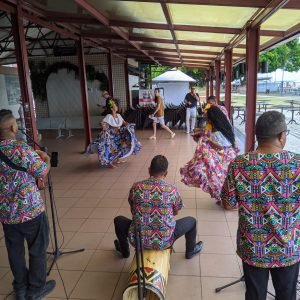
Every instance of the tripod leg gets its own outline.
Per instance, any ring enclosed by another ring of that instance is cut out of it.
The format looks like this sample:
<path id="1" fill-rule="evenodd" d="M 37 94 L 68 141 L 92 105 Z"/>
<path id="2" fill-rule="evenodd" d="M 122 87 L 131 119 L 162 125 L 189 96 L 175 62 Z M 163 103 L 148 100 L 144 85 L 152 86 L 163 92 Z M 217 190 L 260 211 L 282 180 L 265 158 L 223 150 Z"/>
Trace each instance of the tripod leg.
<path id="1" fill-rule="evenodd" d="M 47 254 L 53 255 L 53 260 L 48 270 L 47 275 L 49 275 L 54 265 L 59 257 L 66 254 L 70 254 L 75 253 L 82 252 L 86 249 L 72 250 L 74 251 L 61 252 L 58 245 L 57 234 L 57 230 L 55 220 L 57 216 L 56 217 L 55 203 L 52 182 L 51 175 L 52 174 L 48 173 L 48 184 L 50 199 L 50 203 L 52 218 L 53 231 L 54 241 L 54 251 Z"/>
<path id="2" fill-rule="evenodd" d="M 268 294 L 275 298 L 276 296 L 275 295 L 268 291 L 267 292 Z"/>
<path id="3" fill-rule="evenodd" d="M 145 275 L 144 263 L 143 246 L 142 241 L 141 230 L 139 227 L 139 239 L 140 243 L 141 257 L 142 272 L 143 288 L 143 297 L 145 298 L 147 293 L 145 279 L 146 276 Z"/>
<path id="4" fill-rule="evenodd" d="M 216 288 L 215 291 L 217 293 L 224 289 L 240 282 L 244 282 L 245 280 L 243 275 L 241 278 L 235 281 L 223 286 Z M 275 295 L 271 293 L 268 290 L 267 292 L 268 294 L 275 298 Z"/>
<path id="5" fill-rule="evenodd" d="M 135 226 L 135 232 L 136 254 L 137 273 L 138 285 L 138 300 L 142 300 L 143 298 L 142 294 L 141 279 L 141 275 L 140 270 L 141 272 L 140 263 L 140 245 L 138 235 L 138 231 L 136 225 Z"/>
<path id="6" fill-rule="evenodd" d="M 241 277 L 241 278 L 233 282 L 223 286 L 216 288 L 215 291 L 217 293 L 226 288 L 233 285 L 238 283 L 240 282 L 244 282 L 244 276 Z"/>

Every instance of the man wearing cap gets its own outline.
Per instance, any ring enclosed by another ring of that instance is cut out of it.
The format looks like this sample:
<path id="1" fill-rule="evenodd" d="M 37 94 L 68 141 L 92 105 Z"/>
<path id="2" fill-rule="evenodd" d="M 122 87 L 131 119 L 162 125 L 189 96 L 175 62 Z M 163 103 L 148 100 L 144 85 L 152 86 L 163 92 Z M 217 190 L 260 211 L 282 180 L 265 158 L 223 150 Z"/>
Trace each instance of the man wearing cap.
<path id="1" fill-rule="evenodd" d="M 197 103 L 200 102 L 200 98 L 198 93 L 196 93 L 195 88 L 195 87 L 191 87 L 191 92 L 190 92 L 186 94 L 184 102 L 186 106 L 186 123 L 187 133 L 193 132 L 195 128 L 196 119 L 197 115 Z M 191 120 L 191 125 L 190 122 L 190 118 Z"/>
<path id="2" fill-rule="evenodd" d="M 228 176 L 223 187 L 221 196 L 223 205 L 226 209 L 238 208 L 239 214 L 239 222 L 237 234 L 237 253 L 242 260 L 246 287 L 246 300 L 265 300 L 267 296 L 268 279 L 270 272 L 277 300 L 296 300 L 296 287 L 299 271 L 300 247 L 300 154 L 284 150 L 288 132 L 284 114 L 275 111 L 268 111 L 259 117 L 256 124 L 256 135 L 259 147 L 254 151 L 236 157 L 229 167 Z"/>

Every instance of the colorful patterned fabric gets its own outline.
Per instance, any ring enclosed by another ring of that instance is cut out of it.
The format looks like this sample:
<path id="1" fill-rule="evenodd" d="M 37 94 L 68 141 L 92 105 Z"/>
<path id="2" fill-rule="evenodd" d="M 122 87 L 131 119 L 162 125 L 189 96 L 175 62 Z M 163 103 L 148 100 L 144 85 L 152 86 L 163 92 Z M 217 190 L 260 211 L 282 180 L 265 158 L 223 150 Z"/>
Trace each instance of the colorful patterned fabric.
<path id="1" fill-rule="evenodd" d="M 217 105 L 218 108 L 224 113 L 227 118 L 228 119 L 229 119 L 228 112 L 225 106 L 221 105 Z"/>
<path id="2" fill-rule="evenodd" d="M 281 153 L 269 154 L 250 153 L 238 156 L 230 165 L 228 176 L 222 191 L 222 200 L 225 207 L 229 208 L 238 207 L 239 211 L 239 224 L 237 238 L 237 253 L 245 263 L 257 267 L 265 268 L 282 267 L 292 265 L 300 260 L 300 154 L 285 151 Z"/>
<path id="3" fill-rule="evenodd" d="M 129 231 L 129 237 L 130 241 L 134 246 L 134 224 L 140 225 L 142 234 L 143 246 L 146 249 L 162 250 L 168 248 L 173 244 L 174 240 L 173 232 L 174 232 L 176 222 L 174 217 L 183 206 L 181 198 L 177 189 L 174 185 L 169 184 L 162 180 L 158 180 L 151 176 L 149 179 L 135 183 L 130 190 L 129 201 L 133 218 Z"/>
<path id="4" fill-rule="evenodd" d="M 105 166 L 109 165 L 118 159 L 123 159 L 133 154 L 137 154 L 141 149 L 141 145 L 137 138 L 135 134 L 135 124 L 130 124 L 126 127 L 122 127 L 118 128 L 109 126 L 107 129 L 100 132 L 98 137 L 93 144 L 97 149 L 98 157 L 100 164 Z M 93 146 L 90 148 L 93 149 Z"/>
<path id="5" fill-rule="evenodd" d="M 11 168 L 4 162 L 0 160 L 0 222 L 6 224 L 19 224 L 34 219 L 45 210 L 44 203 L 37 187 L 35 178 L 45 176 L 47 172 L 47 165 L 42 161 L 37 153 L 29 146 L 25 143 L 14 140 L 4 140 L 0 142 L 0 150 L 16 165 L 27 169 L 27 172 L 19 171 Z"/>
<path id="6" fill-rule="evenodd" d="M 219 200 L 220 198 L 221 190 L 226 177 L 229 164 L 235 157 L 236 153 L 233 147 L 225 147 L 224 146 L 222 150 L 218 150 L 211 145 L 208 141 L 209 135 L 205 134 L 202 136 L 200 136 L 193 158 L 182 168 L 180 169 L 180 173 L 182 177 L 182 182 L 188 186 L 201 188 L 205 192 L 209 193 L 212 198 Z"/>

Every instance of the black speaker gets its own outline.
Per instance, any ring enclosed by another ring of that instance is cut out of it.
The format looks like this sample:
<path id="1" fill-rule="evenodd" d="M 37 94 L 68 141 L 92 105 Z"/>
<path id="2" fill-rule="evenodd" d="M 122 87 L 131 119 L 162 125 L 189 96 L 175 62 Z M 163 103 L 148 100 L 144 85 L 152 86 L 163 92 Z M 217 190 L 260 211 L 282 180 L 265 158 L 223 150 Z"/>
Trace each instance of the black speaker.
<path id="1" fill-rule="evenodd" d="M 235 80 L 239 79 L 239 70 L 237 69 L 233 71 L 233 79 Z"/>
<path id="2" fill-rule="evenodd" d="M 268 62 L 264 61 L 260 63 L 260 68 L 259 69 L 260 73 L 268 73 Z"/>
<path id="3" fill-rule="evenodd" d="M 239 74 L 244 75 L 245 75 L 246 71 L 246 67 L 245 63 L 240 63 L 242 64 L 239 64 L 238 68 L 239 66 Z"/>
<path id="4" fill-rule="evenodd" d="M 51 155 L 51 162 L 50 160 L 51 167 L 57 167 L 58 165 L 58 152 L 52 152 Z"/>
<path id="5" fill-rule="evenodd" d="M 53 51 L 53 55 L 56 56 L 75 56 L 77 52 L 77 48 L 74 46 L 54 46 Z"/>
<path id="6" fill-rule="evenodd" d="M 224 72 L 221 72 L 220 75 L 221 81 L 224 81 L 225 80 L 225 76 Z"/>

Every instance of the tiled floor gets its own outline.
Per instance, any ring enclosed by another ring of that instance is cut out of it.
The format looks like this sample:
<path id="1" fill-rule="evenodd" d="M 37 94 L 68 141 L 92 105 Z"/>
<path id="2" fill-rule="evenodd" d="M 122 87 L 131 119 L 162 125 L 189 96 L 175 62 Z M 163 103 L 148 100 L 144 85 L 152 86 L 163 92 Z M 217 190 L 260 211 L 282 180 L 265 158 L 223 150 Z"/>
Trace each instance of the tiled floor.
<path id="1" fill-rule="evenodd" d="M 184 237 L 175 244 L 176 253 L 172 254 L 167 293 L 167 299 L 174 300 L 192 299 L 203 300 L 225 299 L 239 300 L 244 298 L 244 284 L 240 283 L 217 294 L 213 291 L 216 287 L 229 283 L 242 275 L 240 261 L 235 252 L 235 239 L 237 223 L 237 212 L 225 212 L 206 194 L 196 188 L 188 188 L 180 182 L 179 168 L 183 166 L 192 156 L 196 145 L 192 138 L 179 130 L 174 140 L 170 140 L 165 132 L 159 130 L 157 141 L 146 140 L 151 131 L 139 131 L 138 135 L 143 145 L 142 151 L 114 170 L 99 168 L 96 156 L 86 157 L 81 154 L 83 147 L 83 136 L 79 131 L 72 139 L 63 141 L 48 137 L 44 139 L 44 144 L 48 146 L 50 151 L 58 151 L 60 159 L 59 167 L 51 171 L 53 180 L 56 204 L 59 217 L 59 227 L 63 234 L 59 233 L 59 241 L 64 251 L 78 249 L 84 247 L 85 251 L 80 253 L 68 255 L 61 257 L 51 273 L 49 278 L 57 279 L 57 286 L 54 292 L 49 295 L 51 299 L 65 299 L 63 285 L 59 275 L 58 268 L 63 279 L 69 299 L 122 299 L 122 292 L 126 286 L 127 274 L 133 255 L 127 260 L 123 259 L 114 251 L 113 242 L 115 238 L 113 223 L 113 218 L 120 214 L 130 216 L 129 207 L 127 203 L 127 195 L 130 187 L 134 181 L 146 178 L 149 164 L 153 156 L 157 154 L 164 154 L 168 158 L 170 165 L 168 177 L 168 181 L 177 185 L 180 190 L 185 203 L 185 208 L 180 212 L 179 217 L 190 215 L 198 218 L 198 238 L 204 242 L 204 248 L 202 254 L 190 260 L 184 259 Z M 6 251 L 3 240 L 0 240 L 0 300 L 4 299 L 11 291 L 12 276 L 9 270 Z M 46 200 L 49 214 L 49 196 Z"/>

